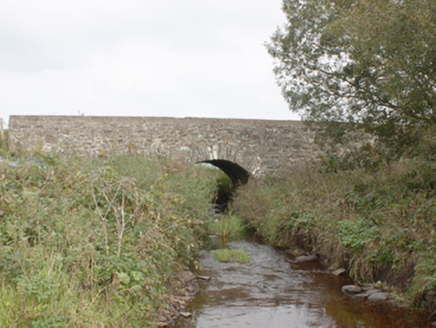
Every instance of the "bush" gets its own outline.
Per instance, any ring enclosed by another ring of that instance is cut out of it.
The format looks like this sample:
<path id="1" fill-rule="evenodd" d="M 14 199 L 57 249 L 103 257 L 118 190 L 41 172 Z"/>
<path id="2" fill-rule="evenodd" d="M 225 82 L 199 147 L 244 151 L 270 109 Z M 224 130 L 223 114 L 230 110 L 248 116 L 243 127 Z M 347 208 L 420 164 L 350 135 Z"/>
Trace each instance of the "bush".
<path id="1" fill-rule="evenodd" d="M 24 163 L 16 168 L 0 166 L 0 326 L 60 327 L 131 326 L 144 326 L 153 322 L 156 309 L 161 305 L 165 293 L 171 292 L 174 284 L 174 273 L 185 268 L 199 252 L 210 202 L 216 191 L 212 174 L 203 168 L 177 165 L 169 161 L 153 161 L 132 157 L 119 157 L 107 160 L 64 159 L 53 154 L 44 156 L 44 164 Z"/>
<path id="2" fill-rule="evenodd" d="M 296 168 L 280 176 L 267 178 L 262 182 L 251 181 L 245 186 L 238 189 L 231 210 L 268 242 L 276 246 L 290 248 L 302 248 L 307 251 L 320 254 L 328 264 L 334 267 L 345 266 L 353 278 L 361 281 L 372 282 L 389 278 L 387 282 L 398 287 L 410 296 L 411 300 L 421 298 L 422 293 L 426 295 L 425 302 L 420 302 L 430 310 L 436 309 L 435 295 L 436 257 L 434 253 L 435 236 L 436 192 L 434 185 L 436 174 L 433 163 L 415 159 L 395 164 L 390 167 L 371 172 L 357 169 L 337 173 L 323 170 L 317 166 Z"/>

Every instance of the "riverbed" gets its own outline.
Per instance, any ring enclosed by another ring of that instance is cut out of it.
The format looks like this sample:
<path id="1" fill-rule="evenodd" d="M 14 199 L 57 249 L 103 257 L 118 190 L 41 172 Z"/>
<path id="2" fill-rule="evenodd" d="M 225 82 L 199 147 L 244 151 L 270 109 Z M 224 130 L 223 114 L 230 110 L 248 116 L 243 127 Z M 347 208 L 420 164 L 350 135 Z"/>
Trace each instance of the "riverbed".
<path id="1" fill-rule="evenodd" d="M 187 310 L 193 314 L 191 318 L 181 319 L 175 326 L 180 328 L 257 327 L 279 328 L 284 327 L 296 328 L 311 327 L 365 327 L 385 328 L 390 327 L 403 328 L 431 327 L 431 322 L 428 315 L 415 312 L 408 309 L 399 307 L 390 302 L 374 302 L 355 298 L 342 292 L 341 287 L 352 282 L 348 278 L 334 275 L 326 270 L 320 263 L 293 263 L 286 253 L 248 238 L 235 241 L 226 242 L 218 237 L 212 237 L 200 260 L 197 275 L 211 277 L 210 281 L 199 281 L 196 297 Z M 233 263 L 221 263 L 213 257 L 211 250 L 224 247 L 241 248 L 251 255 L 251 261 L 245 264 Z"/>

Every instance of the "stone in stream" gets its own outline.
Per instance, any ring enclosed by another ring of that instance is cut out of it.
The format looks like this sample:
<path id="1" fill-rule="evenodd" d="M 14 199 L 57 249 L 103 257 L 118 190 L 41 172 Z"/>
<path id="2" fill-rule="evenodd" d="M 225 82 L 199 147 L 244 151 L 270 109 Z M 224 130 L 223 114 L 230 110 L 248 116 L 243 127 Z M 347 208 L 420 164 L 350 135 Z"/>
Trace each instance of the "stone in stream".
<path id="1" fill-rule="evenodd" d="M 364 293 L 361 293 L 353 295 L 353 298 L 364 299 L 369 297 L 369 294 Z"/>
<path id="2" fill-rule="evenodd" d="M 366 292 L 366 294 L 370 295 L 378 293 L 379 293 L 383 292 L 379 289 L 368 289 Z"/>
<path id="3" fill-rule="evenodd" d="M 306 256 L 302 255 L 304 256 L 299 256 L 293 261 L 301 263 L 304 262 L 314 262 L 319 260 L 319 259 L 318 255 L 310 255 Z"/>
<path id="4" fill-rule="evenodd" d="M 346 285 L 341 288 L 341 289 L 344 293 L 349 294 L 357 294 L 361 292 L 362 290 L 360 286 L 354 285 Z"/>
<path id="5" fill-rule="evenodd" d="M 373 301 L 385 301 L 392 296 L 391 295 L 391 294 L 387 292 L 380 292 L 376 293 L 369 295 L 368 300 Z"/>
<path id="6" fill-rule="evenodd" d="M 339 276 L 345 273 L 347 271 L 343 268 L 340 268 L 336 270 L 331 273 L 335 275 L 338 276 Z"/>
<path id="7" fill-rule="evenodd" d="M 177 274 L 177 277 L 181 282 L 186 283 L 191 281 L 195 279 L 195 275 L 190 271 L 186 270 L 187 271 L 182 271 Z"/>
<path id="8" fill-rule="evenodd" d="M 373 289 L 369 289 L 365 287 L 362 287 L 363 293 L 360 293 L 353 296 L 355 298 L 368 298 L 370 295 L 378 293 L 381 293 L 381 290 L 372 288 Z"/>
<path id="9" fill-rule="evenodd" d="M 192 314 L 188 312 L 180 312 L 180 315 L 185 318 L 188 318 L 192 316 Z"/>

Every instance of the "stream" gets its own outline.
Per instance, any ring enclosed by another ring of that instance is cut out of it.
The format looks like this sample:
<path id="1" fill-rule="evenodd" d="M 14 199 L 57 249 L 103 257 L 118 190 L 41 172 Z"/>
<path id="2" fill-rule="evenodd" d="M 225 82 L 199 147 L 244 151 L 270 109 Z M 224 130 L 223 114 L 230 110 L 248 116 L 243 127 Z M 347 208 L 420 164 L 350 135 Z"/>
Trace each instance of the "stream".
<path id="1" fill-rule="evenodd" d="M 352 283 L 349 279 L 331 274 L 319 263 L 293 263 L 284 252 L 262 244 L 248 238 L 226 242 L 217 237 L 211 237 L 199 263 L 200 268 L 195 274 L 210 277 L 211 281 L 198 281 L 199 289 L 187 310 L 192 313 L 192 317 L 182 319 L 174 326 L 180 328 L 263 327 L 274 328 L 288 327 L 292 328 L 313 327 L 352 327 L 365 328 L 369 327 L 382 328 L 393 327 L 400 328 L 432 327 L 428 315 L 418 313 L 383 302 L 377 302 L 355 299 L 341 291 L 341 286 Z M 251 255 L 251 261 L 245 264 L 233 263 L 221 263 L 213 257 L 211 250 L 225 247 L 241 248 Z"/>

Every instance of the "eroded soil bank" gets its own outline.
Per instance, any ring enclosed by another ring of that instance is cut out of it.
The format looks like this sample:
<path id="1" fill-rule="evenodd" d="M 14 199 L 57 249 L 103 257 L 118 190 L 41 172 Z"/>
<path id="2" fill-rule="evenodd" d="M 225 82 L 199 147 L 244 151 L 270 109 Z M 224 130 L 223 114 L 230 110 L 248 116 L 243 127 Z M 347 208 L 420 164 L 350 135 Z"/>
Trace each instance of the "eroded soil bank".
<path id="1" fill-rule="evenodd" d="M 388 302 L 372 302 L 354 298 L 341 292 L 341 286 L 351 283 L 348 278 L 333 275 L 319 263 L 294 263 L 284 252 L 248 239 L 224 243 L 217 238 L 212 238 L 200 261 L 200 268 L 195 274 L 210 277 L 210 281 L 198 281 L 199 289 L 195 299 L 187 309 L 193 316 L 188 319 L 181 319 L 175 326 L 180 328 L 207 327 L 352 327 L 432 327 L 428 316 L 408 309 L 398 307 Z M 251 261 L 245 264 L 219 262 L 213 257 L 211 250 L 223 247 L 242 248 L 251 255 Z"/>

